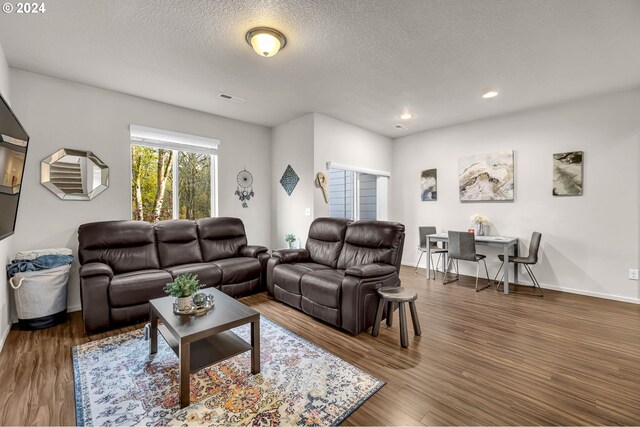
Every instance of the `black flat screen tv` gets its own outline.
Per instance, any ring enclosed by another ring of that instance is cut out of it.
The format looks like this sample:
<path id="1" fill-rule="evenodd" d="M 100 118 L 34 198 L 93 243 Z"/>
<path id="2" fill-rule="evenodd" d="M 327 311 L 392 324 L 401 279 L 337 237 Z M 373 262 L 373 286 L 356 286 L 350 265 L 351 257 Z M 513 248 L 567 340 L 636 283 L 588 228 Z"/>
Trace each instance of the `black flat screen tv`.
<path id="1" fill-rule="evenodd" d="M 0 96 L 0 218 L 0 240 L 14 234 L 26 158 L 29 139 L 28 135 L 3 97 Z"/>

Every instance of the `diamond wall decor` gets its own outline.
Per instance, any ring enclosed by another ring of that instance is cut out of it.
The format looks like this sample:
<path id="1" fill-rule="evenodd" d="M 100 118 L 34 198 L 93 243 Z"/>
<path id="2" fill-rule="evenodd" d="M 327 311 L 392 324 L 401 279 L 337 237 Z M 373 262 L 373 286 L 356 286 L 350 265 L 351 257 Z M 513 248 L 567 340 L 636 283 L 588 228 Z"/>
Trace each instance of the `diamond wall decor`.
<path id="1" fill-rule="evenodd" d="M 295 188 L 300 179 L 291 166 L 292 165 L 288 165 L 285 171 L 280 180 L 280 183 L 287 193 L 290 196 Z"/>

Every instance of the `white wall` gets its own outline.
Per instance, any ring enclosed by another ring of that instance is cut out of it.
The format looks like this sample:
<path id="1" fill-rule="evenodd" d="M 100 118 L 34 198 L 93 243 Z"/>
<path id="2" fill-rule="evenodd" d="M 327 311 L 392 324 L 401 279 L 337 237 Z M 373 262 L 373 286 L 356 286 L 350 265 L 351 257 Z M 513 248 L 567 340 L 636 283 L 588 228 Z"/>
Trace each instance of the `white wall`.
<path id="1" fill-rule="evenodd" d="M 470 227 L 469 217 L 474 213 L 486 214 L 492 221 L 492 234 L 521 237 L 520 250 L 526 252 L 532 230 L 543 234 L 540 263 L 534 270 L 543 287 L 636 302 L 640 301 L 639 282 L 627 280 L 628 268 L 638 268 L 639 255 L 639 176 L 638 160 L 640 156 L 640 90 L 633 90 L 435 130 L 397 139 L 394 144 L 391 201 L 391 218 L 405 223 L 408 230 L 403 262 L 414 265 L 417 260 L 418 225 L 436 225 L 439 231 L 464 230 Z M 457 179 L 458 158 L 464 155 L 515 149 L 515 203 L 461 203 L 458 196 Z M 577 197 L 552 197 L 552 153 L 584 150 L 584 195 Z M 428 168 L 438 168 L 438 202 L 420 202 L 420 171 Z M 499 265 L 494 251 L 481 246 L 479 250 L 490 255 L 490 271 L 495 273 Z M 475 274 L 474 265 L 466 265 L 462 273 Z"/>
<path id="2" fill-rule="evenodd" d="M 326 165 L 329 161 L 345 165 L 390 172 L 392 168 L 392 139 L 344 122 L 316 113 L 314 117 L 314 170 L 327 172 Z M 314 188 L 314 217 L 329 216 L 329 207 L 324 200 L 321 190 Z M 386 213 L 379 211 L 379 219 Z M 386 192 L 381 188 L 382 193 Z"/>
<path id="3" fill-rule="evenodd" d="M 130 219 L 130 155 L 129 124 L 135 124 L 219 139 L 219 216 L 236 216 L 244 221 L 250 244 L 270 245 L 271 237 L 270 132 L 268 128 L 83 85 L 60 80 L 41 75 L 11 69 L 11 81 L 14 98 L 13 108 L 31 137 L 16 232 L 14 239 L 15 250 L 65 246 L 77 250 L 77 227 L 83 223 L 102 220 Z M 110 188 L 91 201 L 62 201 L 40 184 L 40 161 L 60 148 L 72 148 L 92 151 L 110 167 Z M 235 194 L 237 173 L 245 166 L 254 176 L 256 197 L 249 202 L 249 208 L 243 209 Z M 78 269 L 74 268 L 70 285 L 69 309 L 80 309 Z"/>
<path id="4" fill-rule="evenodd" d="M 272 167 L 274 199 L 273 210 L 273 249 L 285 247 L 284 234 L 293 233 L 298 237 L 301 245 L 305 245 L 309 227 L 314 218 L 329 216 L 328 204 L 325 203 L 321 190 L 315 187 L 315 174 L 319 171 L 327 172 L 326 165 L 329 161 L 346 165 L 391 172 L 392 140 L 388 138 L 350 124 L 316 113 L 311 113 L 273 128 L 272 139 Z M 292 195 L 288 196 L 279 183 L 280 178 L 289 163 L 301 179 Z M 386 189 L 380 184 L 381 200 L 386 201 Z M 386 216 L 386 211 L 380 210 L 379 215 Z M 305 214 L 306 208 L 310 208 L 310 215 Z"/>
<path id="5" fill-rule="evenodd" d="M 272 129 L 272 152 L 271 156 L 272 169 L 273 203 L 272 208 L 273 222 L 272 241 L 271 248 L 276 249 L 286 247 L 284 239 L 285 234 L 295 234 L 304 247 L 309 227 L 313 219 L 314 174 L 313 153 L 314 149 L 313 132 L 314 114 L 308 114 L 301 117 L 277 126 Z M 290 196 L 286 192 L 279 182 L 288 164 L 292 166 L 300 180 Z M 305 214 L 306 208 L 310 209 L 310 215 Z"/>
<path id="6" fill-rule="evenodd" d="M 2 273 L 0 276 L 0 351 L 3 346 L 10 329 L 11 323 L 9 308 L 9 299 L 10 295 L 6 278 L 6 274 Z M 10 84 L 10 71 L 1 45 L 0 48 L 0 93 L 8 103 L 9 102 Z M 0 262 L 4 266 L 9 262 L 12 255 L 12 249 L 13 235 L 0 241 Z M 21 206 L 18 215 L 22 213 L 23 209 Z"/>

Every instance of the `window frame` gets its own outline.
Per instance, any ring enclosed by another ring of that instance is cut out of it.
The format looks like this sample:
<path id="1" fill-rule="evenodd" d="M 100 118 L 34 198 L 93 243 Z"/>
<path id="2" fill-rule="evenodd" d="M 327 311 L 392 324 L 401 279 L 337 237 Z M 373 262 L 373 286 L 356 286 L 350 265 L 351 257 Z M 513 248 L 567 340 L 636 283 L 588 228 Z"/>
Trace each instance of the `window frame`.
<path id="1" fill-rule="evenodd" d="M 356 220 L 360 220 L 360 207 L 358 198 L 360 193 L 359 183 L 360 181 L 360 174 L 372 175 L 376 177 L 376 220 L 388 220 L 388 214 L 389 205 L 388 196 L 388 182 L 392 174 L 388 171 L 366 168 L 357 166 L 347 165 L 331 161 L 326 162 L 326 163 L 326 169 L 329 174 L 332 169 L 354 173 L 354 185 L 352 192 L 353 213 L 354 217 L 348 219 Z M 330 205 L 328 211 L 329 217 L 331 214 Z"/>
<path id="2" fill-rule="evenodd" d="M 354 170 L 338 168 L 334 166 L 328 170 L 330 176 L 332 170 L 352 173 L 353 177 L 351 185 L 351 202 L 353 217 L 344 219 L 349 219 L 355 221 L 361 219 L 361 208 L 360 204 L 361 188 L 360 180 L 362 175 L 376 176 L 376 192 L 377 190 L 377 180 L 380 176 Z M 378 198 L 376 193 L 376 219 L 378 219 Z M 331 213 L 331 205 L 329 201 L 329 216 Z M 331 194 L 329 191 L 329 200 L 331 200 Z M 345 191 L 347 187 L 345 184 Z M 346 182 L 346 175 L 345 180 Z"/>
<path id="3" fill-rule="evenodd" d="M 173 196 L 172 205 L 173 219 L 179 219 L 179 205 L 180 201 L 179 192 L 179 152 L 203 154 L 209 155 L 210 163 L 210 218 L 219 216 L 218 207 L 218 151 L 219 141 L 214 139 L 134 125 L 130 127 L 130 145 L 129 158 L 130 182 L 132 178 L 131 152 L 132 154 L 133 146 L 141 146 L 157 150 L 161 149 L 173 152 L 172 161 L 173 174 L 172 185 Z M 130 184 L 129 199 L 133 199 L 132 188 Z"/>

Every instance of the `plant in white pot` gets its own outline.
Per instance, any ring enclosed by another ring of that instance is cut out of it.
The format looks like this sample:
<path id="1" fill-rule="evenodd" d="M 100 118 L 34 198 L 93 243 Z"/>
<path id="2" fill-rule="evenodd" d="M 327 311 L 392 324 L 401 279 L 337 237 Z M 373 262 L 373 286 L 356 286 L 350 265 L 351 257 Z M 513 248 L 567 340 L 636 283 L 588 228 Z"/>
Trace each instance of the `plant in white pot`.
<path id="1" fill-rule="evenodd" d="M 173 282 L 166 284 L 163 290 L 169 295 L 176 298 L 178 309 L 180 311 L 189 311 L 192 307 L 192 296 L 198 292 L 202 287 L 196 275 L 192 274 L 183 274 L 174 278 Z"/>
<path id="2" fill-rule="evenodd" d="M 296 240 L 296 236 L 293 234 L 286 234 L 285 237 L 285 241 L 287 242 L 288 246 L 290 249 L 294 247 L 295 246 L 293 246 Z"/>

